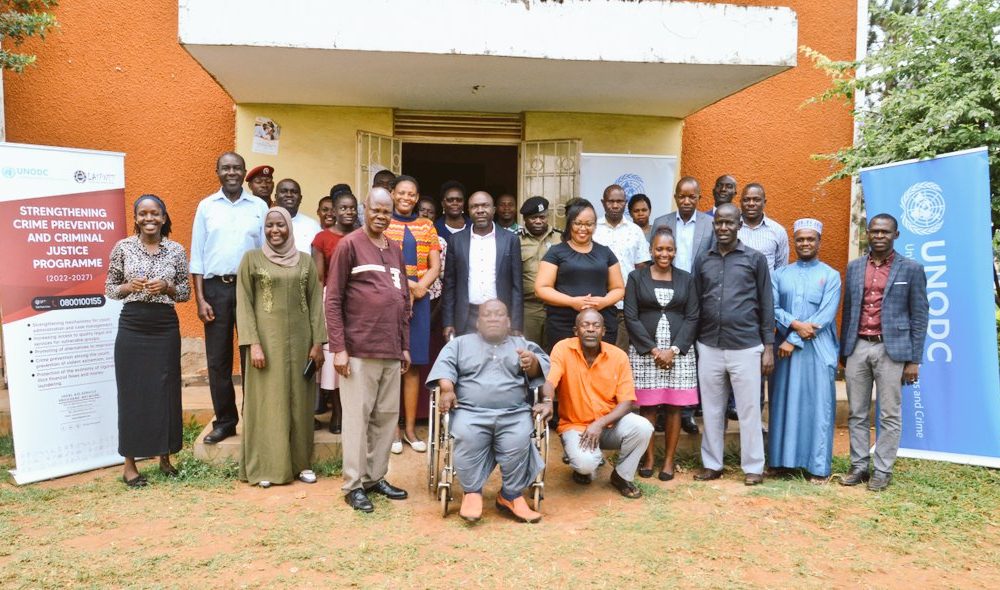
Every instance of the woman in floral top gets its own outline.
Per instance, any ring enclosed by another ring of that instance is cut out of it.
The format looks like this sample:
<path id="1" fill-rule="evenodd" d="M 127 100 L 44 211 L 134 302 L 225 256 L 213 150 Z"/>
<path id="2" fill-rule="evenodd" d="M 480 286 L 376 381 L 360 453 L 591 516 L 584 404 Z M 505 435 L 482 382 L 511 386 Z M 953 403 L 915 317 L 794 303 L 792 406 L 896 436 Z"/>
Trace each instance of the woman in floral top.
<path id="1" fill-rule="evenodd" d="M 180 451 L 182 446 L 182 429 L 180 335 L 175 303 L 190 299 L 189 271 L 184 247 L 168 238 L 172 225 L 164 202 L 154 195 L 143 195 L 134 202 L 135 235 L 119 241 L 112 250 L 106 282 L 106 297 L 123 301 L 115 347 L 115 365 L 118 396 L 119 452 L 125 459 L 123 481 L 130 487 L 143 487 L 149 482 L 138 472 L 134 457 L 159 456 L 159 470 L 170 477 L 178 474 L 170 461 L 170 455 Z"/>

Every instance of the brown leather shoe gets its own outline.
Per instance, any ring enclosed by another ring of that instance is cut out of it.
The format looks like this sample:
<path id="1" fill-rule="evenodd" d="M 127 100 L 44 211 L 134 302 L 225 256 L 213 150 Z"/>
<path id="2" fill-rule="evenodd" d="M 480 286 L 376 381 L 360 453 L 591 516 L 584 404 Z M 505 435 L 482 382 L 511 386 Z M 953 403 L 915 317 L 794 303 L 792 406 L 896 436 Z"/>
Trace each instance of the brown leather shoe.
<path id="1" fill-rule="evenodd" d="M 852 468 L 847 475 L 842 477 L 840 481 L 841 485 L 848 486 L 854 486 L 868 481 L 870 477 L 870 473 L 867 469 L 859 468 Z"/>
<path id="2" fill-rule="evenodd" d="M 745 475 L 745 480 L 744 482 L 746 486 L 752 486 L 761 484 L 764 480 L 763 474 L 756 474 L 750 473 Z"/>
<path id="3" fill-rule="evenodd" d="M 715 470 L 704 468 L 694 475 L 693 479 L 697 481 L 706 481 L 715 480 L 721 478 L 723 471 L 721 470 Z"/>
<path id="4" fill-rule="evenodd" d="M 465 493 L 462 502 L 459 513 L 460 517 L 469 522 L 476 522 L 481 519 L 483 507 L 483 497 L 481 493 Z"/>
<path id="5" fill-rule="evenodd" d="M 627 481 L 619 475 L 615 469 L 613 469 L 610 478 L 610 482 L 619 492 L 623 496 L 630 499 L 636 499 L 642 496 L 641 490 L 631 481 Z"/>
<path id="6" fill-rule="evenodd" d="M 496 508 L 502 512 L 506 513 L 525 523 L 535 523 L 540 521 L 543 516 L 539 513 L 530 509 L 524 498 L 519 496 L 512 501 L 508 501 L 499 494 L 496 498 Z"/>

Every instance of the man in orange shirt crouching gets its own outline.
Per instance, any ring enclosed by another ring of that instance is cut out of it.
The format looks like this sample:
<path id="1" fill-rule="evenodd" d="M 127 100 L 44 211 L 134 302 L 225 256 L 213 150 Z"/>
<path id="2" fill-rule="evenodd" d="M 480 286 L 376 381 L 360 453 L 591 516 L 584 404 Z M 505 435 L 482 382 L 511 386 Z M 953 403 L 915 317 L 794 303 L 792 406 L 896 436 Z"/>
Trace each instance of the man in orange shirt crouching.
<path id="1" fill-rule="evenodd" d="M 610 483 L 626 498 L 639 498 L 642 494 L 633 482 L 639 462 L 653 433 L 653 428 L 649 421 L 632 412 L 635 400 L 634 383 L 627 354 L 613 345 L 601 342 L 606 329 L 600 311 L 588 308 L 578 313 L 574 329 L 575 337 L 562 340 L 555 345 L 551 354 L 551 368 L 543 388 L 543 400 L 549 400 L 558 395 L 559 421 L 558 430 L 576 482 L 589 485 L 602 461 L 602 450 L 619 450 L 619 459 L 610 476 Z"/>

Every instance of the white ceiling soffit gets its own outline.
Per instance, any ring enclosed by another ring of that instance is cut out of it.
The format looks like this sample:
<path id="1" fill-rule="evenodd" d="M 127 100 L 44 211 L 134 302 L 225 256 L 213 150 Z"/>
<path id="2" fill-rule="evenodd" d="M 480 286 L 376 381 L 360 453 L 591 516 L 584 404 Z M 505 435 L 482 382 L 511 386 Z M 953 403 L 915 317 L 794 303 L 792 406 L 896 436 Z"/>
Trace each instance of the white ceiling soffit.
<path id="1" fill-rule="evenodd" d="M 179 41 L 239 103 L 272 103 L 381 106 L 397 108 L 513 112 L 534 110 L 639 114 L 681 117 L 796 65 L 797 23 L 795 12 L 786 8 L 763 8 L 689 2 L 624 2 L 613 0 L 547 2 L 488 0 L 377 0 L 353 1 L 179 0 Z"/>

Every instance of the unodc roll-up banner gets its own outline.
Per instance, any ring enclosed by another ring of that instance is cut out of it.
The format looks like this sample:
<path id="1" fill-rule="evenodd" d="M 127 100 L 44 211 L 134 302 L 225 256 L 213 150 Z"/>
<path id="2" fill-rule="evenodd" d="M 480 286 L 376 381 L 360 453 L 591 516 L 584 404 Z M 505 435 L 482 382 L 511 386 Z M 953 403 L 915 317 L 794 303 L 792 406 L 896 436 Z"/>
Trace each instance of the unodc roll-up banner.
<path id="1" fill-rule="evenodd" d="M 0 294 L 16 465 L 12 474 L 19 485 L 119 463 L 123 460 L 117 453 L 117 409 L 113 351 L 121 304 L 103 296 L 110 250 L 124 234 L 124 154 L 27 145 L 0 143 L 0 251 L 3 255 Z"/>
<path id="2" fill-rule="evenodd" d="M 994 295 L 988 157 L 986 147 L 943 155 L 928 160 L 900 162 L 861 170 L 861 178 L 867 216 L 888 212 L 899 220 L 899 237 L 895 249 L 925 266 L 929 306 L 928 333 L 917 385 L 903 387 L 902 417 L 903 421 L 900 456 L 1000 467 L 1000 370 L 998 366 Z"/>

